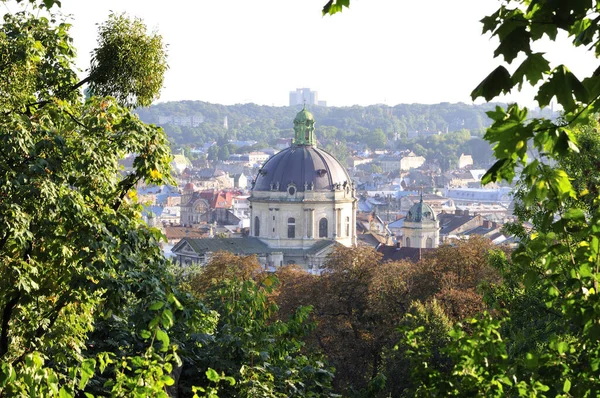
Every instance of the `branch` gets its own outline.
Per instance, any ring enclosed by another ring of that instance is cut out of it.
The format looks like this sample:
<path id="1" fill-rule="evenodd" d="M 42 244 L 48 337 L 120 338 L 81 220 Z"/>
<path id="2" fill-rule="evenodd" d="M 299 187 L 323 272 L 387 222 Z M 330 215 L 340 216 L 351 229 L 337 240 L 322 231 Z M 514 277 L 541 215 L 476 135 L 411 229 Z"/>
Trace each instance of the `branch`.
<path id="1" fill-rule="evenodd" d="M 71 87 L 69 91 L 73 91 L 79 88 L 85 84 L 91 81 L 92 80 L 92 76 L 90 75 L 75 85 Z"/>
<path id="2" fill-rule="evenodd" d="M 92 79 L 91 75 L 90 75 L 73 86 L 66 90 L 58 94 L 55 96 L 60 98 L 62 94 L 66 94 L 75 90 L 79 88 L 83 85 L 87 83 L 92 80 Z M 28 107 L 39 106 L 40 108 L 51 102 L 50 100 L 43 100 L 34 103 L 26 104 L 25 107 L 30 108 Z"/>
<path id="3" fill-rule="evenodd" d="M 68 111 L 64 110 L 65 113 L 77 124 L 84 128 L 89 130 L 90 128 L 76 118 L 73 114 Z"/>
<path id="4" fill-rule="evenodd" d="M 4 307 L 2 317 L 2 323 L 0 333 L 0 357 L 4 356 L 8 351 L 9 330 L 10 328 L 9 324 L 14 309 L 18 303 L 21 297 L 21 291 L 17 291 L 15 295 L 8 301 Z M 28 260 L 31 254 L 32 250 L 32 244 L 30 241 L 23 255 L 23 259 L 26 261 Z"/>
<path id="5" fill-rule="evenodd" d="M 571 120 L 563 124 L 559 125 L 554 124 L 550 127 L 533 130 L 534 133 L 550 130 L 555 127 L 566 127 L 574 123 L 583 112 L 584 112 L 600 98 L 600 93 L 595 97 L 584 107 L 576 114 L 574 116 Z"/>
<path id="6" fill-rule="evenodd" d="M 122 203 L 125 196 L 129 190 L 142 178 L 137 175 L 137 173 L 133 173 L 121 181 L 119 185 L 123 188 L 117 200 L 113 205 L 113 210 L 117 211 Z"/>
<path id="7" fill-rule="evenodd" d="M 50 322 L 46 328 L 40 325 L 36 331 L 35 336 L 38 339 L 42 337 L 46 332 L 52 328 L 58 318 L 60 312 L 67 304 L 67 296 L 70 300 L 71 297 L 67 295 L 63 295 L 59 300 L 55 307 L 48 314 L 43 316 L 49 318 Z M 49 315 L 53 312 L 52 316 Z"/>
<path id="8" fill-rule="evenodd" d="M 12 313 L 14 309 L 18 303 L 21 297 L 21 293 L 19 290 L 14 297 L 6 303 L 3 311 L 2 318 L 2 324 L 0 334 L 0 358 L 4 356 L 8 352 L 9 328 L 9 324 Z"/>

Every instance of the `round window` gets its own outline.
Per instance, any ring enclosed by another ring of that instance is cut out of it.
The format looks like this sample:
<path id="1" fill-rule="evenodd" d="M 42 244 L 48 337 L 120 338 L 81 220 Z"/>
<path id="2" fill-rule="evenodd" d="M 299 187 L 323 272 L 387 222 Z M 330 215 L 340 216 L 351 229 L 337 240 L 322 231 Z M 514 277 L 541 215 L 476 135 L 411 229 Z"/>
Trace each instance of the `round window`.
<path id="1" fill-rule="evenodd" d="M 296 188 L 294 186 L 290 186 L 289 188 L 288 186 L 288 192 L 290 195 L 294 195 L 296 191 Z"/>

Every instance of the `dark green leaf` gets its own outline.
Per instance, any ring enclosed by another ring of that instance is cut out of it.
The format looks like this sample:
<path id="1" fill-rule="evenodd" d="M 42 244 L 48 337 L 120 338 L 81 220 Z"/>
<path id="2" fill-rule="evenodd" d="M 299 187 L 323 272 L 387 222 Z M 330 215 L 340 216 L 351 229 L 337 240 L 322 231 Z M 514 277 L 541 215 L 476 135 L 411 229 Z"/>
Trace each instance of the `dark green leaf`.
<path id="1" fill-rule="evenodd" d="M 531 52 L 530 44 L 531 36 L 524 26 L 518 26 L 513 29 L 506 37 L 502 39 L 494 54 L 495 57 L 503 55 L 505 62 L 511 63 L 521 51 L 529 55 Z"/>
<path id="2" fill-rule="evenodd" d="M 509 93 L 514 84 L 509 73 L 504 66 L 499 66 L 492 72 L 475 88 L 471 94 L 471 98 L 474 100 L 480 97 L 484 97 L 487 102 L 502 93 Z"/>
<path id="3" fill-rule="evenodd" d="M 570 112 L 574 110 L 576 106 L 575 99 L 585 103 L 588 99 L 588 93 L 583 85 L 563 64 L 554 69 L 551 76 L 539 89 L 536 99 L 541 107 L 547 106 L 553 97 L 557 97 L 557 102 L 562 106 L 566 112 Z"/>
<path id="4" fill-rule="evenodd" d="M 535 85 L 538 81 L 542 79 L 544 74 L 547 74 L 550 70 L 550 63 L 543 57 L 543 53 L 533 53 L 527 57 L 517 69 L 512 77 L 513 82 L 519 84 L 519 90 L 521 89 L 524 78 L 528 80 L 531 85 Z"/>

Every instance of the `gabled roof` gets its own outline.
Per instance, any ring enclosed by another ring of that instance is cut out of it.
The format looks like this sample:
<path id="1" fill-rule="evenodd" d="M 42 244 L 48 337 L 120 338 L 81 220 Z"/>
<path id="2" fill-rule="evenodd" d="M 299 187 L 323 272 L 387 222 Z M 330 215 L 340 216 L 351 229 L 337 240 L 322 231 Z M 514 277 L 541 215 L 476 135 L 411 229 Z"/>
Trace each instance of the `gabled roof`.
<path id="1" fill-rule="evenodd" d="M 388 228 L 402 228 L 404 224 L 405 218 L 400 218 L 388 224 Z"/>
<path id="2" fill-rule="evenodd" d="M 265 243 L 254 237 L 244 237 L 242 238 L 183 238 L 178 244 L 173 247 L 172 252 L 175 253 L 187 243 L 198 254 L 211 253 L 221 251 L 226 251 L 238 254 L 259 254 L 271 252 L 271 250 Z"/>
<path id="3" fill-rule="evenodd" d="M 438 217 L 440 224 L 440 234 L 445 235 L 449 234 L 461 226 L 470 221 L 477 216 L 473 215 L 458 215 L 454 214 L 440 213 Z"/>
<path id="4" fill-rule="evenodd" d="M 259 239 L 254 237 L 218 238 L 191 238 L 185 237 L 173 247 L 172 252 L 176 254 L 182 248 L 188 244 L 197 254 L 213 253 L 220 251 L 225 251 L 237 254 L 249 255 L 252 254 L 263 254 L 275 252 L 281 252 L 285 255 L 298 256 L 317 254 L 331 247 L 340 244 L 332 240 L 320 240 L 307 249 L 297 249 L 271 248 Z"/>
<path id="5" fill-rule="evenodd" d="M 382 243 L 372 234 L 370 233 L 365 233 L 363 234 L 357 234 L 357 236 L 358 244 L 362 246 L 376 247 Z"/>
<path id="6" fill-rule="evenodd" d="M 200 238 L 204 237 L 208 235 L 207 231 L 200 229 L 196 228 L 182 227 L 176 227 L 167 226 L 165 229 L 165 234 L 168 240 L 186 238 Z"/>

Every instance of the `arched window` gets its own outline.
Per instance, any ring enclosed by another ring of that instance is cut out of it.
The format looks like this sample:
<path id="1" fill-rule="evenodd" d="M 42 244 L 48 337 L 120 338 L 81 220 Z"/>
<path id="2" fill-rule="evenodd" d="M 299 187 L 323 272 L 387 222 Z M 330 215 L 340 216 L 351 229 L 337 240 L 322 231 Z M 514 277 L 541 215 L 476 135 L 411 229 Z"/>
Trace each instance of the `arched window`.
<path id="1" fill-rule="evenodd" d="M 295 238 L 295 218 L 288 218 L 288 238 Z"/>
<path id="2" fill-rule="evenodd" d="M 410 244 L 410 239 L 408 236 L 406 239 L 406 247 L 411 247 Z"/>
<path id="3" fill-rule="evenodd" d="M 254 223 L 254 236 L 260 236 L 260 221 L 258 216 L 255 216 Z"/>
<path id="4" fill-rule="evenodd" d="M 328 235 L 328 223 L 327 218 L 321 218 L 319 222 L 319 237 L 322 238 L 326 238 Z"/>
<path id="5" fill-rule="evenodd" d="M 426 240 L 426 248 L 433 248 L 433 241 L 431 237 L 428 237 Z"/>
<path id="6" fill-rule="evenodd" d="M 350 235 L 350 217 L 346 217 L 346 236 L 349 237 Z"/>

